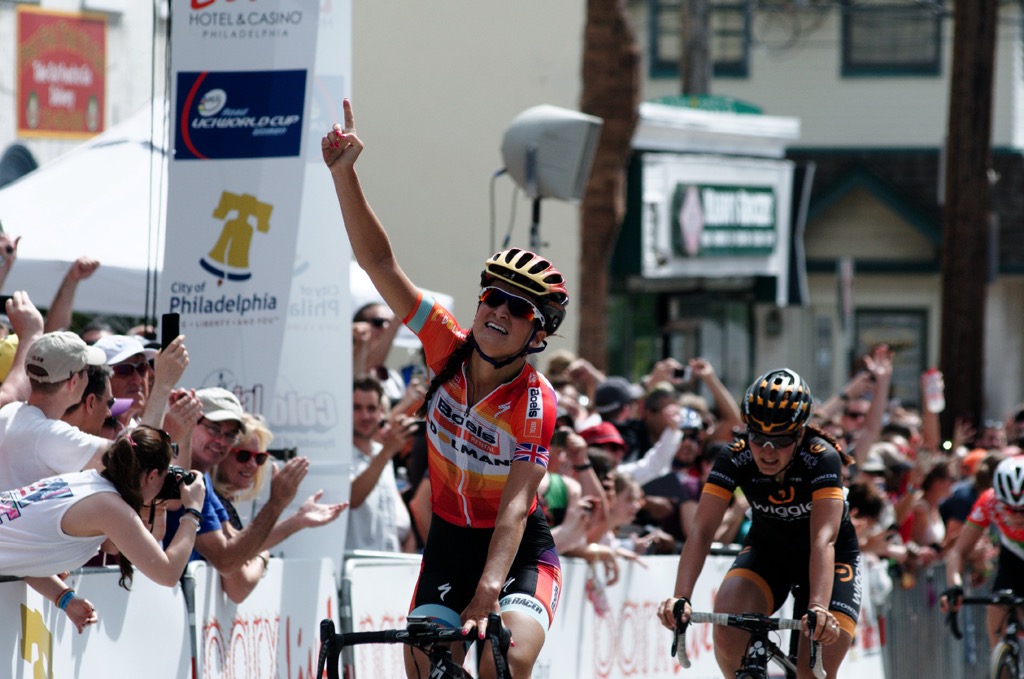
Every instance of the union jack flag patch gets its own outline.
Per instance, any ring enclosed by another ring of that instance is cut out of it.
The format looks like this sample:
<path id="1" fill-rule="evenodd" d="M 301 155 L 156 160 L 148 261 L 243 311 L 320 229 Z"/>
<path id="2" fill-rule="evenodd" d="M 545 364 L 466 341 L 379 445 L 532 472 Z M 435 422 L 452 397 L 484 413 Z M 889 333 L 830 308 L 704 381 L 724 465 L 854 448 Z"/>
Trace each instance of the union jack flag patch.
<path id="1" fill-rule="evenodd" d="M 549 453 L 547 449 L 538 444 L 518 443 L 513 458 L 513 462 L 518 461 L 533 462 L 545 468 L 548 468 L 549 457 Z"/>

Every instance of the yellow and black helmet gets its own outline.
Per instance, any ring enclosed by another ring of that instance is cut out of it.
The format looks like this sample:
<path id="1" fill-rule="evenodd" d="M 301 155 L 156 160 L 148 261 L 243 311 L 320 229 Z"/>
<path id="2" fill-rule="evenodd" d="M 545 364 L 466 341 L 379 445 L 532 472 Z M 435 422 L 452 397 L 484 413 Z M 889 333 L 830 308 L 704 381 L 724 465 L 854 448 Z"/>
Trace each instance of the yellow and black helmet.
<path id="1" fill-rule="evenodd" d="M 564 319 L 568 296 L 563 276 L 549 261 L 532 252 L 518 248 L 510 248 L 494 255 L 486 261 L 484 269 L 481 273 L 481 287 L 485 287 L 496 278 L 514 286 L 527 293 L 531 299 L 535 300 L 544 318 L 544 330 L 550 334 L 555 332 Z"/>
<path id="2" fill-rule="evenodd" d="M 801 431 L 811 416 L 813 400 L 808 384 L 795 372 L 788 369 L 773 369 L 757 378 L 749 387 L 743 400 L 743 416 L 748 427 L 759 432 L 770 435 L 794 433 Z"/>

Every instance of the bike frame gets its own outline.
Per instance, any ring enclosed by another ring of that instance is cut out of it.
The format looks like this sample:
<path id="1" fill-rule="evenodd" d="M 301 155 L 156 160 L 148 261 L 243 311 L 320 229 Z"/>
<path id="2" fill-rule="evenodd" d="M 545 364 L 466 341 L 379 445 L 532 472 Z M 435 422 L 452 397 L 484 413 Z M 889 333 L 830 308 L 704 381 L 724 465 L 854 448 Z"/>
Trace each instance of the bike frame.
<path id="1" fill-rule="evenodd" d="M 325 619 L 320 622 L 321 642 L 316 678 L 321 678 L 326 668 L 328 679 L 340 679 L 339 666 L 340 655 L 344 648 L 364 644 L 390 644 L 401 643 L 421 651 L 429 658 L 430 664 L 426 675 L 430 677 L 447 677 L 451 679 L 474 679 L 472 675 L 454 661 L 449 648 L 451 643 L 467 643 L 479 640 L 474 636 L 467 636 L 459 629 L 447 628 L 423 618 L 409 618 L 406 629 L 388 629 L 362 632 L 336 633 L 333 620 Z M 481 642 L 490 641 L 498 677 L 512 679 L 507 662 L 507 654 L 511 639 L 511 632 L 502 626 L 500 615 L 493 613 L 489 615 L 485 638 Z"/>
<path id="2" fill-rule="evenodd" d="M 986 597 L 961 597 L 961 604 L 972 605 L 992 605 L 1004 607 L 1008 614 L 1002 637 L 993 648 L 990 657 L 990 675 L 997 679 L 1004 654 L 1008 652 L 1014 660 L 1014 672 L 1017 679 L 1024 679 L 1024 656 L 1018 636 L 1020 625 L 1018 619 L 1018 610 L 1024 610 L 1024 597 L 1016 596 L 1012 590 L 999 590 Z M 952 634 L 958 639 L 964 638 L 958 626 L 957 612 L 951 608 L 946 618 Z"/>
<path id="3" fill-rule="evenodd" d="M 692 612 L 688 624 L 679 623 L 681 609 L 676 614 L 677 621 L 675 638 L 672 647 L 672 653 L 684 669 L 689 668 L 691 664 L 686 652 L 685 630 L 690 623 L 709 623 L 727 626 L 750 632 L 745 655 L 735 676 L 739 679 L 767 679 L 767 665 L 769 660 L 774 660 L 788 672 L 795 674 L 797 670 L 794 660 L 789 658 L 769 637 L 769 632 L 784 630 L 802 630 L 802 621 L 798 619 L 774 618 L 754 613 L 732 614 L 701 612 Z M 825 679 L 820 650 L 820 643 L 814 642 L 810 650 L 810 665 L 817 679 Z M 814 634 L 814 619 L 809 617 L 810 633 Z"/>

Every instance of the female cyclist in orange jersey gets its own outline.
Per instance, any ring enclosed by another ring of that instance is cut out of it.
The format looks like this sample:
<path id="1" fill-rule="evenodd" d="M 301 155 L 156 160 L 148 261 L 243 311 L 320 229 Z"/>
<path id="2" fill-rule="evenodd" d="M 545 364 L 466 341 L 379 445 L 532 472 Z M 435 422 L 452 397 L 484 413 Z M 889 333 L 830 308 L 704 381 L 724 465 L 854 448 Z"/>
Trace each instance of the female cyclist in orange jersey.
<path id="1" fill-rule="evenodd" d="M 364 196 L 354 166 L 364 146 L 355 131 L 351 102 L 344 100 L 345 125 L 336 124 L 322 140 L 322 156 L 332 175 L 354 255 L 390 308 L 422 341 L 431 379 L 421 414 L 425 415 L 433 515 L 410 615 L 422 616 L 484 636 L 488 614 L 499 611 L 514 643 L 507 656 L 515 679 L 529 678 L 555 611 L 561 586 L 561 573 L 553 539 L 537 501 L 537 491 L 548 464 L 548 447 L 555 423 L 556 396 L 548 381 L 527 363 L 526 356 L 544 349 L 546 336 L 555 332 L 563 319 L 568 298 L 562 276 L 546 259 L 517 247 L 498 253 L 484 263 L 479 301 L 470 329 L 463 329 L 448 311 L 414 286 L 397 262 L 387 235 Z M 408 677 L 424 676 L 427 665 L 421 656 L 407 651 L 406 664 Z M 486 651 L 480 676 L 493 676 L 491 656 Z"/>

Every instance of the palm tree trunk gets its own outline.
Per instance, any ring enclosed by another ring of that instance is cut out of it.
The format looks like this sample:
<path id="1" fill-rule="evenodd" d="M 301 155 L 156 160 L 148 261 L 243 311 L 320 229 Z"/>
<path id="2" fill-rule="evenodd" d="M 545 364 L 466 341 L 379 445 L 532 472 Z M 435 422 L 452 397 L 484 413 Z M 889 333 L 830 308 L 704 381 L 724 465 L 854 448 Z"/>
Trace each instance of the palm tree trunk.
<path id="1" fill-rule="evenodd" d="M 640 58 L 634 32 L 623 0 L 588 0 L 584 40 L 582 112 L 603 118 L 604 123 L 592 170 L 581 205 L 580 289 L 579 355 L 603 370 L 607 362 L 609 266 L 625 211 L 625 178 L 631 151 L 631 141 L 637 123 L 641 81 L 639 69 Z"/>

